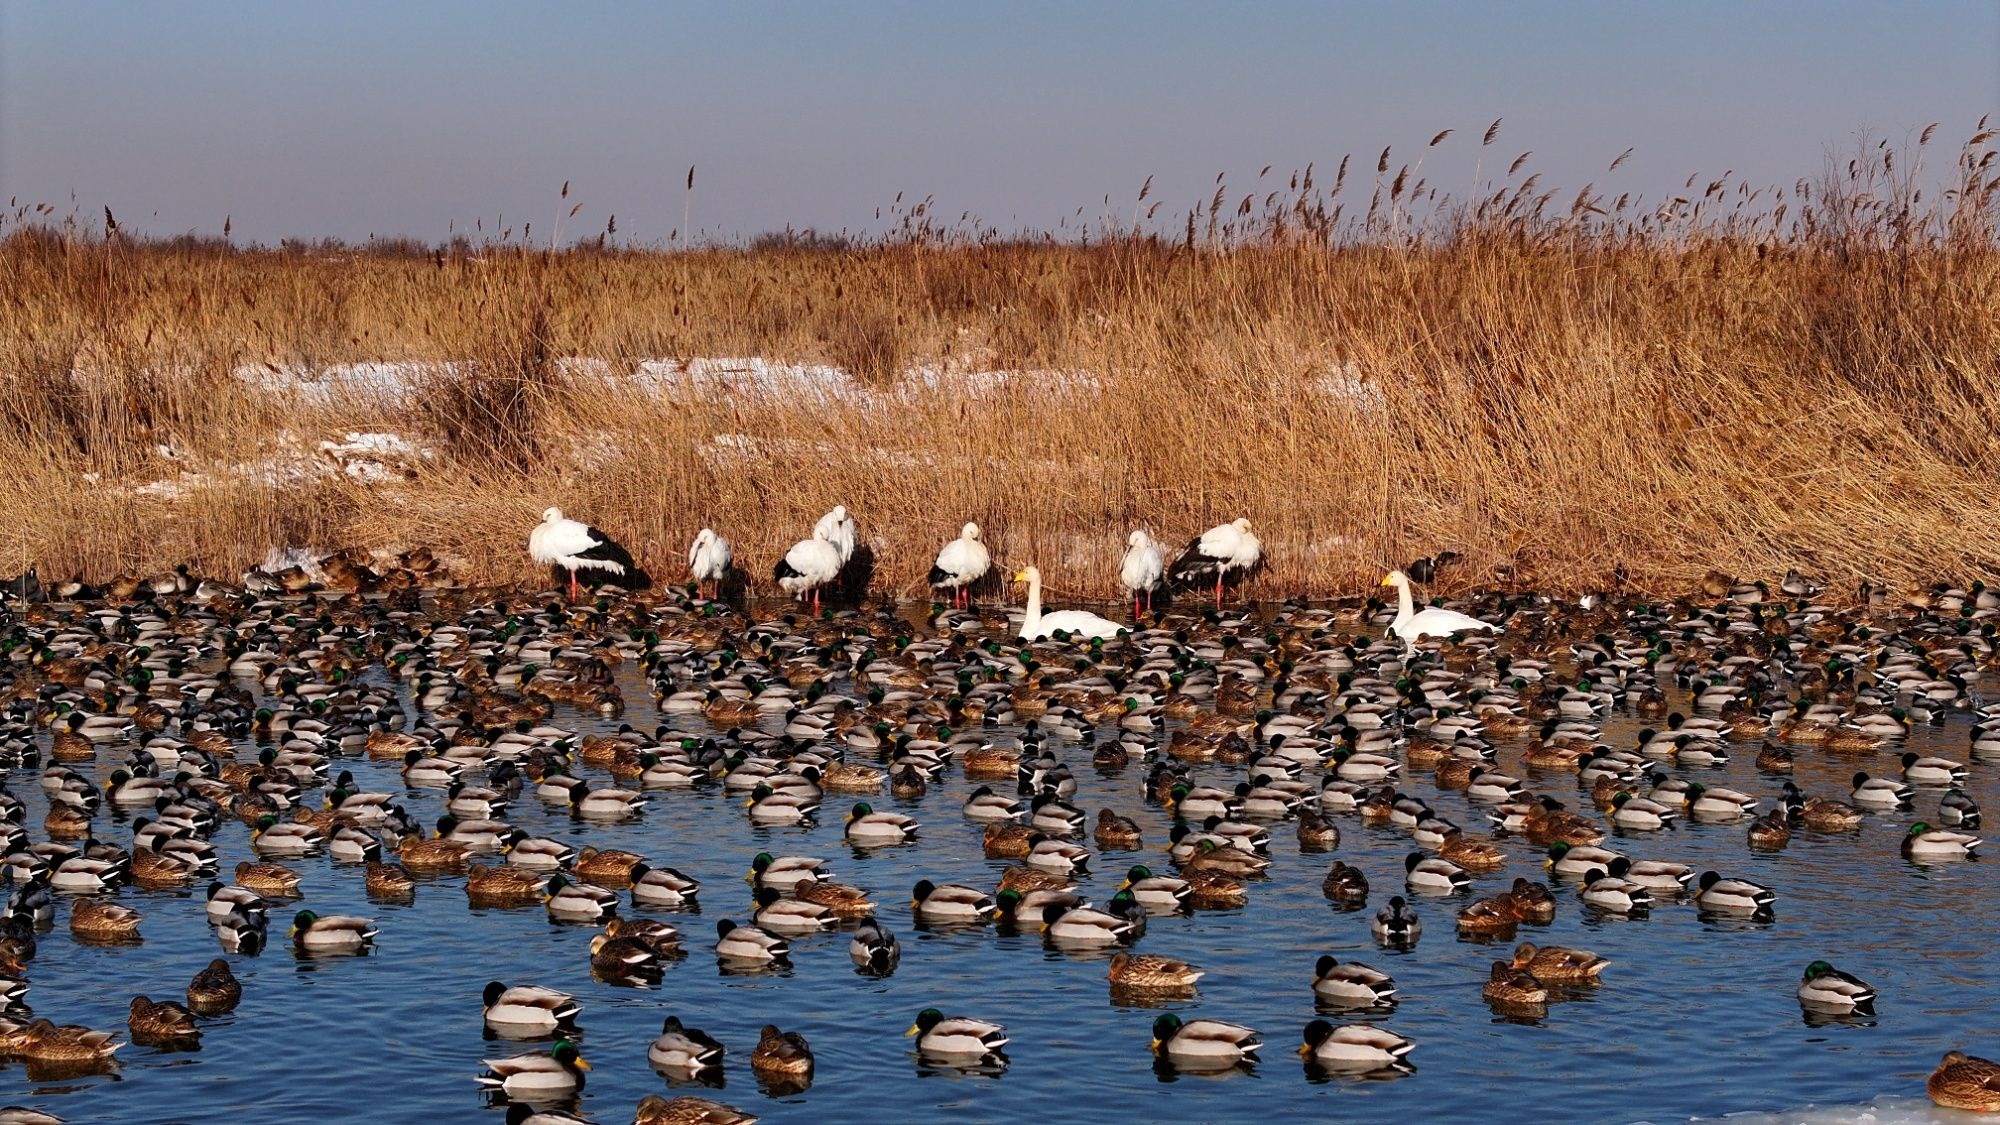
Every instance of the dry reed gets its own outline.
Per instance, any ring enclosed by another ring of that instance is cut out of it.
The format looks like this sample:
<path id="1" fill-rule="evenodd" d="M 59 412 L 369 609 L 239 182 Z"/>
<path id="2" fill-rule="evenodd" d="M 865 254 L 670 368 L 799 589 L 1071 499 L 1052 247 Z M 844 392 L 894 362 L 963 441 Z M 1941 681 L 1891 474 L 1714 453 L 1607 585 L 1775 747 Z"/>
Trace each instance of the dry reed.
<path id="1" fill-rule="evenodd" d="M 1274 563 L 1253 594 L 1346 591 L 1387 563 L 1450 547 L 1467 556 L 1459 581 L 1513 580 L 1564 589 L 1603 586 L 1617 567 L 1643 587 L 1678 585 L 1712 567 L 1754 576 L 1791 568 L 1906 584 L 1993 574 L 2000 552 L 1993 483 L 2000 456 L 2000 261 L 1990 132 L 1961 149 L 1947 194 L 1925 202 L 1920 155 L 1881 148 L 1782 192 L 1718 180 L 1663 203 L 1548 191 L 1516 161 L 1507 181 L 1454 201 L 1384 152 L 1371 185 L 1344 164 L 1329 188 L 1309 168 L 1276 192 L 1216 195 L 1169 226 L 1111 224 L 1062 240 L 937 226 L 924 203 L 901 210 L 889 234 L 863 239 L 792 233 L 747 245 L 667 251 L 596 242 L 555 250 L 514 243 L 246 248 L 190 239 L 160 242 L 17 210 L 0 241 L 0 567 L 96 577 L 181 563 L 232 574 L 280 545 L 438 548 L 476 581 L 533 577 L 521 543 L 540 509 L 554 502 L 619 534 L 656 573 L 673 575 L 691 533 L 708 524 L 731 536 L 754 577 L 834 502 L 853 508 L 881 558 L 880 587 L 914 592 L 937 546 L 974 518 L 1004 561 L 1035 562 L 1068 592 L 1106 595 L 1129 527 L 1176 539 L 1240 514 L 1255 520 Z M 396 431 L 436 449 L 384 482 L 315 470 L 314 443 L 352 431 Z M 852 381 L 660 378 L 648 361 L 735 356 L 838 366 Z M 335 366 L 364 360 L 432 365 L 409 386 L 357 384 Z"/>

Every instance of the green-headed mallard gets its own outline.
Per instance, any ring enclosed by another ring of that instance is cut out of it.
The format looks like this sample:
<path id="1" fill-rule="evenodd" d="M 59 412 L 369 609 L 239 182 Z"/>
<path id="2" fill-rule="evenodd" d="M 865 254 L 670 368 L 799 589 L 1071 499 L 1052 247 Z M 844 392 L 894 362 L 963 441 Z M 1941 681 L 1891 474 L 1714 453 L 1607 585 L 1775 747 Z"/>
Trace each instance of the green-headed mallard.
<path id="1" fill-rule="evenodd" d="M 718 958 L 727 961 L 750 963 L 782 962 L 789 957 L 789 944 L 785 939 L 757 925 L 740 925 L 728 918 L 717 922 L 718 941 L 715 950 Z"/>
<path id="2" fill-rule="evenodd" d="M 775 933 L 795 936 L 822 932 L 835 926 L 838 920 L 829 909 L 816 903 L 797 898 L 785 898 L 776 887 L 762 887 L 756 889 L 754 896 L 757 908 L 753 919 L 756 924 Z"/>
<path id="3" fill-rule="evenodd" d="M 1706 913 L 1737 916 L 1756 916 L 1770 913 L 1775 901 L 1775 893 L 1765 886 L 1744 879 L 1724 878 L 1714 871 L 1706 871 L 1699 878 L 1694 900 L 1698 908 Z"/>
<path id="4" fill-rule="evenodd" d="M 296 913 L 289 935 L 297 947 L 306 951 L 349 952 L 360 950 L 370 944 L 378 932 L 372 920 L 358 917 L 334 915 L 321 916 L 310 910 L 303 910 Z"/>
<path id="5" fill-rule="evenodd" d="M 1971 857 L 1983 841 L 1976 837 L 1965 833 L 1931 828 L 1927 823 L 1919 822 L 1912 825 L 1901 841 L 1900 848 L 1901 854 L 1913 860 L 1928 861 L 1962 859 Z"/>
<path id="6" fill-rule="evenodd" d="M 483 1018 L 487 1025 L 510 1035 L 542 1035 L 554 1033 L 558 1028 L 572 1026 L 583 1007 L 569 994 L 535 985 L 517 985 L 510 987 L 497 980 L 487 983 L 483 995 Z"/>
<path id="7" fill-rule="evenodd" d="M 1175 1013 L 1164 1013 L 1154 1021 L 1151 1048 L 1153 1052 L 1176 1066 L 1191 1069 L 1227 1069 L 1251 1060 L 1262 1043 L 1256 1032 L 1250 1028 L 1218 1020 L 1202 1019 L 1185 1022 Z"/>
<path id="8" fill-rule="evenodd" d="M 1797 996 L 1803 1007 L 1822 1013 L 1870 1015 L 1874 1014 L 1875 989 L 1852 975 L 1838 970 L 1826 961 L 1817 960 L 1807 965 L 1797 990 Z"/>
<path id="9" fill-rule="evenodd" d="M 577 923 L 598 923 L 615 914 L 619 900 L 616 893 L 606 888 L 585 882 L 575 882 L 560 873 L 550 877 L 545 889 L 545 907 L 548 915 L 553 921 Z"/>
<path id="10" fill-rule="evenodd" d="M 938 1008 L 927 1008 L 918 1013 L 914 1023 L 905 1033 L 907 1037 L 916 1037 L 919 1053 L 929 1056 L 951 1058 L 982 1058 L 998 1051 L 1010 1041 L 1001 1025 L 965 1017 L 947 1017 Z"/>
<path id="11" fill-rule="evenodd" d="M 888 846 L 910 842 L 915 839 L 919 826 L 914 818 L 898 812 L 876 812 L 869 803 L 863 802 L 855 805 L 845 819 L 844 838 L 852 845 L 859 847 Z"/>
<path id="12" fill-rule="evenodd" d="M 1189 906 L 1193 889 L 1187 881 L 1175 877 L 1158 875 L 1145 865 L 1135 865 L 1128 870 L 1125 880 L 1119 884 L 1119 889 L 1129 890 L 1140 904 L 1150 911 L 1161 913 L 1179 913 Z"/>
<path id="13" fill-rule="evenodd" d="M 530 1101 L 546 1101 L 567 1098 L 583 1087 L 589 1064 L 581 1058 L 575 1045 L 567 1040 L 558 1040 L 549 1051 L 524 1054 L 502 1059 L 481 1060 L 487 1071 L 476 1079 L 483 1086 L 500 1089 L 509 1097 Z"/>
<path id="14" fill-rule="evenodd" d="M 1323 955 L 1316 961 L 1313 988 L 1316 1001 L 1333 1008 L 1369 1008 L 1390 1006 L 1395 1003 L 1396 987 L 1389 976 L 1358 962 L 1341 963 L 1332 955 Z"/>
<path id="15" fill-rule="evenodd" d="M 800 880 L 806 878 L 830 879 L 833 873 L 820 858 L 801 856 L 774 857 L 770 852 L 760 852 L 753 860 L 751 870 L 745 879 L 757 886 L 771 885 L 783 890 L 789 890 Z"/>
<path id="16" fill-rule="evenodd" d="M 648 1060 L 655 1071 L 685 1080 L 707 1071 L 720 1069 L 726 1050 L 721 1043 L 702 1031 L 685 1027 L 677 1015 L 669 1015 L 664 1020 L 661 1032 L 648 1049 Z"/>
<path id="17" fill-rule="evenodd" d="M 1393 896 L 1371 921 L 1371 931 L 1379 943 L 1392 946 L 1412 946 L 1419 939 L 1422 929 L 1421 919 L 1402 896 Z"/>
<path id="18" fill-rule="evenodd" d="M 626 874 L 634 904 L 672 910 L 686 909 L 694 905 L 700 886 L 699 881 L 671 867 L 654 867 L 642 862 L 632 866 Z"/>
<path id="19" fill-rule="evenodd" d="M 926 921 L 953 922 L 971 922 L 986 918 L 994 908 L 994 900 L 985 893 L 974 888 L 957 884 L 938 885 L 927 879 L 918 882 L 912 890 L 912 906 L 918 917 Z"/>
<path id="20" fill-rule="evenodd" d="M 1331 1071 L 1362 1073 L 1398 1067 L 1416 1045 L 1413 1041 L 1371 1024 L 1352 1024 L 1336 1027 L 1327 1021 L 1316 1019 L 1305 1025 L 1300 1053 L 1309 1063 Z"/>

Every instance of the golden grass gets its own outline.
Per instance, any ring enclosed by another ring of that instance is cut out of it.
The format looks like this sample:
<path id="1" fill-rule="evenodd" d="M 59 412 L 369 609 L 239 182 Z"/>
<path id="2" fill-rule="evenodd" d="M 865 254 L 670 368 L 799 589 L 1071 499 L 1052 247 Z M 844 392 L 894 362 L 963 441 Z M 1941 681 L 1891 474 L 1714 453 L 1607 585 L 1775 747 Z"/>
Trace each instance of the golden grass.
<path id="1" fill-rule="evenodd" d="M 710 524 L 731 538 L 754 579 L 832 503 L 847 503 L 880 555 L 877 588 L 914 593 L 938 546 L 976 518 L 1002 561 L 1038 563 L 1059 591 L 1109 596 L 1126 531 L 1142 524 L 1172 542 L 1240 514 L 1253 519 L 1273 560 L 1252 594 L 1350 591 L 1385 565 L 1450 547 L 1468 558 L 1457 580 L 1602 587 L 1619 566 L 1641 587 L 1679 585 L 1712 567 L 1751 576 L 1807 571 L 1908 584 L 1992 574 L 2000 549 L 1994 482 L 2000 463 L 2000 269 L 1988 133 L 1961 150 L 1950 194 L 1925 202 L 1916 160 L 1886 149 L 1782 193 L 1725 183 L 1662 205 L 1580 192 L 1566 206 L 1529 175 L 1455 203 L 1383 154 L 1372 186 L 1296 175 L 1282 191 L 1216 198 L 1166 237 L 1132 227 L 1068 242 L 936 228 L 919 206 L 889 235 L 861 241 L 800 236 L 677 252 L 591 244 L 551 252 L 518 244 L 237 249 L 213 241 L 144 242 L 16 212 L 0 249 L 0 570 L 101 576 L 180 563 L 232 576 L 276 545 L 436 547 L 474 581 L 532 578 L 522 543 L 542 507 L 555 503 L 618 534 L 657 575 L 676 576 L 693 531 Z M 270 456 L 352 430 L 405 432 L 437 449 L 410 480 L 384 485 L 258 469 Z M 838 392 L 733 381 L 665 385 L 634 374 L 645 360 L 720 356 L 835 364 L 854 378 Z M 312 387 L 310 375 L 340 363 L 377 360 L 446 364 L 404 398 Z M 309 374 L 304 386 L 243 377 L 280 368 Z"/>

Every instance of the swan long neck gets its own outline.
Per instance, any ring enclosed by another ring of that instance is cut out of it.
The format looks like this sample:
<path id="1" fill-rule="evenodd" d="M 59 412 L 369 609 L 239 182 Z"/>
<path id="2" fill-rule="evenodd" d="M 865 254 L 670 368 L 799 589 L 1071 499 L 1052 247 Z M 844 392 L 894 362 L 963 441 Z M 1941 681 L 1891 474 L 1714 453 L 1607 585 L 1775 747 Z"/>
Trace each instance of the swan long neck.
<path id="1" fill-rule="evenodd" d="M 1406 620 L 1414 615 L 1414 605 L 1409 583 L 1405 577 L 1395 583 L 1398 592 L 1399 620 Z"/>
<path id="2" fill-rule="evenodd" d="M 1032 634 L 1039 623 L 1042 615 L 1041 604 L 1041 577 L 1036 571 L 1029 576 L 1027 598 L 1023 629 L 1024 633 Z"/>

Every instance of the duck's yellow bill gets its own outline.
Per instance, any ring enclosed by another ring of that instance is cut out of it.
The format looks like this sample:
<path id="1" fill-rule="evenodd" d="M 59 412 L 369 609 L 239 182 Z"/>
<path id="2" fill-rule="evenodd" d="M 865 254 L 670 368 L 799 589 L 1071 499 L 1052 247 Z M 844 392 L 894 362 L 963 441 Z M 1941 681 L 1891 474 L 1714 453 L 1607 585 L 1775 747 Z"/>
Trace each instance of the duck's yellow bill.
<path id="1" fill-rule="evenodd" d="M 1312 1052 L 1312 1047 L 1308 1044 L 1302 1044 L 1298 1049 L 1298 1054 L 1302 1057 L 1308 1057 Z"/>
<path id="2" fill-rule="evenodd" d="M 920 1026 L 913 1024 L 904 1034 L 904 1038 L 917 1036 L 920 1032 Z"/>
<path id="3" fill-rule="evenodd" d="M 587 1071 L 592 1069 L 591 1063 L 579 1057 L 575 1060 L 575 1064 L 578 1069 Z"/>

